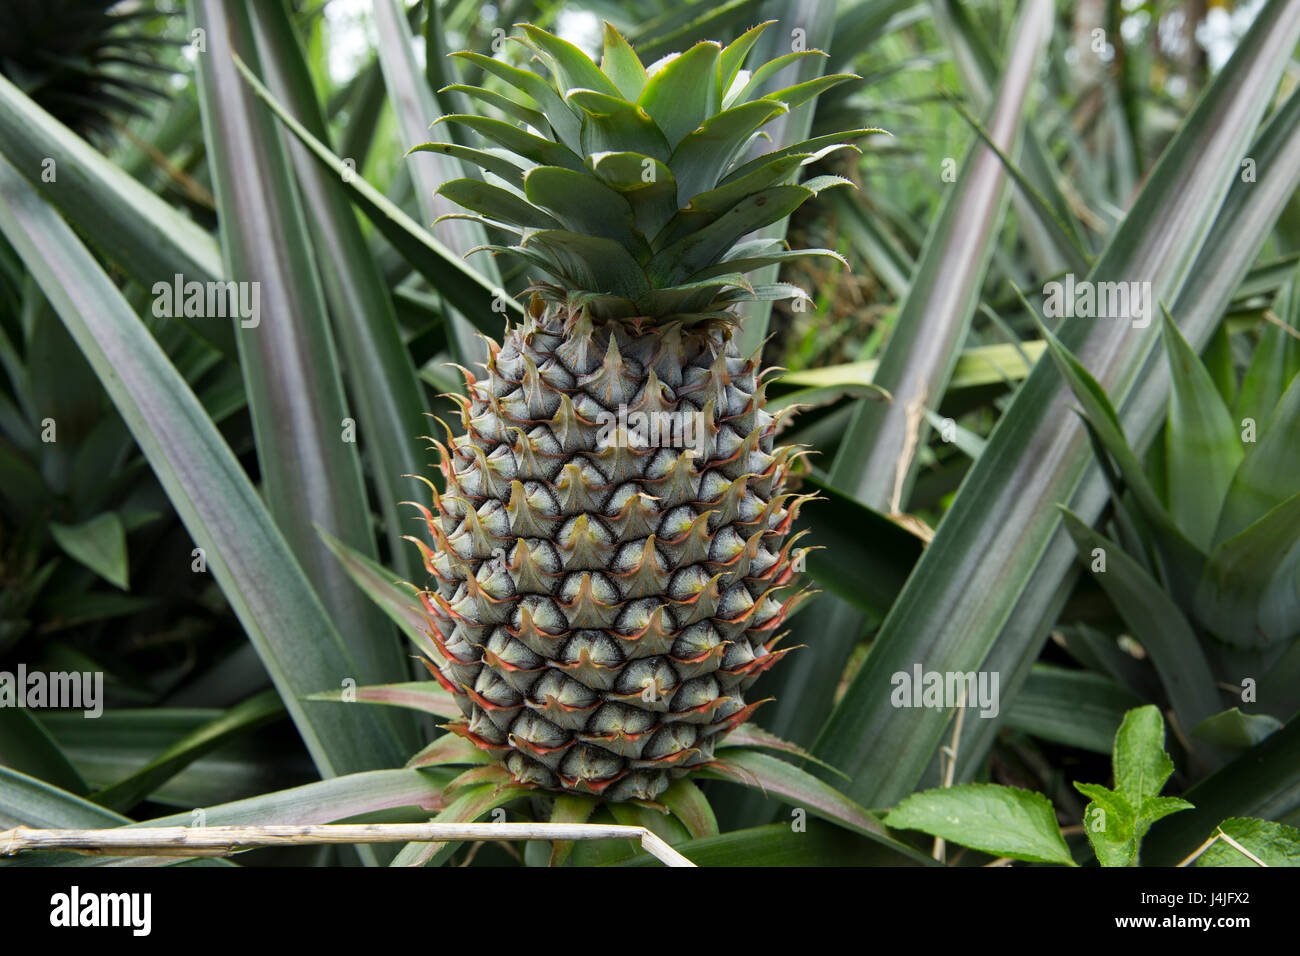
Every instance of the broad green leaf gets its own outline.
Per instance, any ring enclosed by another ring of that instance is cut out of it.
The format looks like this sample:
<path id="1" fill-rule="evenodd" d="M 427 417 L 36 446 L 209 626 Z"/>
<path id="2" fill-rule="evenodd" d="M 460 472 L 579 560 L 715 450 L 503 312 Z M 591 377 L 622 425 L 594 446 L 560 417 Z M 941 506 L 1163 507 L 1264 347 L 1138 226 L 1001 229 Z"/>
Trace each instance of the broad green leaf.
<path id="1" fill-rule="evenodd" d="M 1221 823 L 1219 830 L 1247 849 L 1268 867 L 1300 867 L 1300 829 L 1271 821 L 1247 818 L 1231 818 Z M 1256 867 L 1260 865 L 1221 838 L 1196 860 L 1198 867 Z"/>
<path id="2" fill-rule="evenodd" d="M 709 117 L 696 129 L 688 134 L 674 150 L 667 161 L 679 185 L 679 205 L 701 200 L 712 192 L 732 159 L 752 134 L 773 118 L 787 111 L 785 105 L 764 100 L 733 108 Z M 791 168 L 796 168 L 799 162 L 791 157 Z"/>
<path id="3" fill-rule="evenodd" d="M 562 224 L 547 213 L 505 189 L 476 179 L 463 178 L 449 181 L 440 186 L 439 195 L 492 219 L 527 228 L 544 229 L 562 228 Z"/>
<path id="4" fill-rule="evenodd" d="M 1168 419 L 1165 432 L 1169 509 L 1175 521 L 1186 536 L 1203 551 L 1208 551 L 1213 543 L 1215 524 L 1234 473 L 1244 454 L 1241 440 L 1227 408 L 1208 372 L 1181 334 L 1169 314 L 1164 312 L 1162 334 L 1171 371 Z"/>
<path id="5" fill-rule="evenodd" d="M 996 856 L 1033 862 L 1075 865 L 1062 836 L 1050 801 L 1038 792 L 991 784 L 967 784 L 924 791 L 906 798 L 884 818 L 886 825 L 897 829 L 915 829 Z"/>
<path id="6" fill-rule="evenodd" d="M 650 76 L 636 103 L 647 113 L 662 130 L 670 148 L 675 148 L 687 134 L 698 128 L 705 118 L 717 110 L 720 102 L 719 80 L 716 67 L 721 48 L 716 42 L 702 41 L 683 52 Z"/>
<path id="7" fill-rule="evenodd" d="M 125 529 L 119 516 L 113 512 L 105 512 L 90 520 L 74 526 L 51 522 L 49 528 L 56 543 L 70 556 L 123 591 L 128 589 L 129 570 Z"/>
<path id="8" fill-rule="evenodd" d="M 1059 610 L 1075 555 L 1052 504 L 1066 503 L 1090 520 L 1098 516 L 1108 497 L 1103 476 L 1093 465 L 1085 428 L 1069 419 L 1069 391 L 1055 366 L 1039 364 L 1008 407 L 874 641 L 866 662 L 854 677 L 818 740 L 815 752 L 855 777 L 847 792 L 868 805 L 892 804 L 917 787 L 946 736 L 948 713 L 903 711 L 889 705 L 890 676 L 922 659 L 930 669 L 962 672 L 984 668 L 1012 674 L 1002 693 L 1013 697 Z M 1205 342 L 1300 178 L 1300 132 L 1294 122 L 1270 123 L 1256 143 L 1250 142 L 1300 33 L 1300 20 L 1290 16 L 1286 3 L 1266 4 L 1232 58 L 1216 76 L 1139 191 L 1125 219 L 1087 277 L 1092 281 L 1138 278 L 1152 283 L 1153 300 L 1168 302 L 1194 348 Z M 1091 372 L 1121 405 L 1127 433 L 1149 436 L 1166 401 L 1168 381 L 1153 361 L 1155 330 L 1136 331 L 1126 323 L 1066 318 L 1059 336 L 1073 354 L 1086 356 Z M 995 721 L 968 721 L 959 748 L 958 774 L 968 775 L 980 764 L 996 730 Z M 1256 183 L 1239 183 L 1238 157 L 1268 155 Z"/>
<path id="9" fill-rule="evenodd" d="M 544 55 L 555 68 L 557 82 L 565 88 L 585 88 L 609 95 L 618 95 L 619 91 L 614 85 L 587 55 L 572 43 L 526 22 L 522 27 L 527 38 L 526 43 L 535 50 Z"/>
<path id="10" fill-rule="evenodd" d="M 524 184 L 525 194 L 531 202 L 544 208 L 559 218 L 563 228 L 575 232 L 601 236 L 618 241 L 634 256 L 649 254 L 644 241 L 635 231 L 632 209 L 620 194 L 588 173 L 579 173 L 560 167 L 535 167 L 526 174 Z"/>
<path id="11" fill-rule="evenodd" d="M 363 713 L 367 708 L 329 710 L 323 705 L 303 705 L 299 699 L 358 671 L 337 631 L 240 465 L 189 389 L 108 278 L 68 228 L 7 163 L 0 161 L 0 229 L 21 255 L 100 378 L 263 661 L 321 772 L 327 775 L 399 763 L 403 758 L 391 725 Z"/>
<path id="12" fill-rule="evenodd" d="M 1191 735 L 1225 748 L 1240 749 L 1252 747 L 1283 726 L 1279 720 L 1267 714 L 1243 714 L 1236 706 L 1208 718 L 1192 729 Z"/>
<path id="13" fill-rule="evenodd" d="M 601 71 L 610 78 L 617 87 L 619 92 L 624 98 L 635 101 L 640 94 L 648 78 L 645 68 L 636 53 L 623 36 L 607 22 L 604 27 L 603 57 L 601 63 Z"/>

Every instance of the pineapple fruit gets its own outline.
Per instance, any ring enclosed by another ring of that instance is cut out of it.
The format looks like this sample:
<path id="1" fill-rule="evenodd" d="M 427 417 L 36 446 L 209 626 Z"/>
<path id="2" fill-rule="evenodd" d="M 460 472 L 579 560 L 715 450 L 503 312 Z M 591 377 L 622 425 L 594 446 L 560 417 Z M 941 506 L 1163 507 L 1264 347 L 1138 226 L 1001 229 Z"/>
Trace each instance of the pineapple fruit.
<path id="1" fill-rule="evenodd" d="M 485 151 L 443 142 L 424 145 L 480 166 L 485 177 L 447 182 L 440 192 L 513 242 L 486 248 L 517 256 L 540 275 L 526 317 L 492 345 L 482 375 L 466 370 L 460 433 L 439 444 L 444 488 L 423 512 L 434 547 L 420 543 L 432 586 L 420 594 L 433 639 L 445 659 L 435 674 L 465 715 L 449 728 L 489 752 L 523 785 L 593 794 L 612 801 L 657 798 L 674 778 L 711 761 L 716 742 L 754 712 L 744 693 L 786 651 L 775 649 L 782 622 L 803 593 L 792 584 L 799 554 L 789 533 L 805 498 L 784 489 L 797 449 L 777 446 L 757 361 L 737 351 L 735 303 L 804 295 L 789 284 L 753 286 L 744 273 L 804 255 L 839 256 L 828 250 L 788 250 L 777 240 L 744 238 L 843 178 L 822 176 L 794 185 L 803 167 L 845 144 L 848 133 L 819 137 L 745 161 L 764 125 L 849 76 L 826 76 L 760 96 L 771 75 L 813 51 L 790 53 L 748 72 L 741 67 L 765 23 L 725 47 L 705 41 L 645 68 L 627 42 L 608 24 L 599 66 L 572 44 L 532 26 L 523 26 L 531 70 L 472 53 L 458 54 L 504 82 L 505 91 L 455 86 L 506 117 L 446 116 L 500 147 Z"/>

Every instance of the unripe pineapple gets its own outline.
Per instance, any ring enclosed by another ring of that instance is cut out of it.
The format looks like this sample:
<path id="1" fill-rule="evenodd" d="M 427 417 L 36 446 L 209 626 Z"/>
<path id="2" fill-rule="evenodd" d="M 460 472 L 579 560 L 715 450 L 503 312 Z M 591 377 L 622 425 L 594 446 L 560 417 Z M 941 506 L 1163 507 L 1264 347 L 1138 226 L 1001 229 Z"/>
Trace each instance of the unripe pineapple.
<path id="1" fill-rule="evenodd" d="M 467 396 L 459 398 L 463 433 L 440 447 L 445 488 L 425 513 L 435 549 L 422 548 L 435 586 L 421 595 L 435 641 L 446 659 L 438 679 L 456 696 L 465 717 L 451 728 L 494 755 L 520 783 L 600 795 L 607 800 L 654 799 L 677 777 L 711 760 L 715 744 L 754 710 L 744 693 L 784 652 L 775 648 L 781 624 L 796 600 L 790 530 L 804 498 L 783 490 L 796 450 L 777 447 L 757 363 L 736 351 L 734 303 L 804 294 L 790 285 L 751 286 L 744 273 L 803 255 L 836 256 L 828 250 L 785 250 L 777 240 L 744 240 L 745 235 L 786 216 L 820 189 L 846 181 L 828 175 L 794 186 L 802 167 L 842 144 L 842 135 L 821 137 L 742 162 L 763 125 L 848 76 L 823 77 L 758 98 L 766 79 L 807 52 L 789 54 L 748 73 L 741 66 L 765 23 L 726 47 L 708 41 L 645 68 L 622 36 L 607 25 L 600 67 L 576 47 L 533 26 L 524 27 L 533 73 L 477 54 L 459 54 L 507 83 L 506 93 L 457 86 L 508 117 L 447 116 L 501 146 L 489 152 L 448 144 L 427 145 L 479 165 L 486 177 L 448 182 L 441 192 L 516 241 L 490 249 L 517 255 L 547 278 L 535 286 L 528 316 L 493 347 L 483 375 L 466 372 Z"/>

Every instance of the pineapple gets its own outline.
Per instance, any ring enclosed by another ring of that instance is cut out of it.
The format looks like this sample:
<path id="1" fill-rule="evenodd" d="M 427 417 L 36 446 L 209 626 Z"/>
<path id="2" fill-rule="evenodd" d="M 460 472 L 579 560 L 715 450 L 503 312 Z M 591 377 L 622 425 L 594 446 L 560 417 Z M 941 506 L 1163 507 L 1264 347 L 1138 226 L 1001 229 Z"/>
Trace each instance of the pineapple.
<path id="1" fill-rule="evenodd" d="M 485 177 L 447 182 L 440 192 L 513 243 L 485 248 L 519 257 L 539 274 L 525 320 L 508 328 L 478 375 L 465 369 L 466 395 L 457 397 L 462 429 L 439 447 L 444 487 L 422 511 L 435 547 L 420 544 L 433 586 L 420 594 L 434 641 L 446 660 L 434 674 L 455 697 L 464 716 L 449 728 L 490 753 L 521 784 L 622 800 L 657 798 L 675 778 L 711 761 L 716 743 L 755 711 L 744 693 L 784 652 L 775 648 L 783 620 L 803 595 L 792 583 L 800 555 L 789 532 L 806 497 L 784 490 L 797 449 L 777 446 L 757 361 L 737 351 L 735 303 L 805 295 L 791 285 L 752 285 L 744 273 L 806 255 L 839 257 L 829 250 L 786 250 L 779 241 L 744 237 L 786 216 L 821 189 L 848 181 L 828 175 L 792 185 L 803 167 L 844 144 L 845 134 L 819 137 L 743 161 L 765 124 L 849 76 L 826 76 L 762 96 L 758 92 L 775 72 L 813 51 L 788 54 L 749 72 L 742 65 L 765 23 L 725 47 L 705 41 L 645 68 L 627 42 L 608 24 L 600 66 L 571 44 L 531 25 L 520 39 L 534 54 L 529 71 L 474 53 L 457 54 L 505 82 L 506 92 L 455 86 L 508 117 L 446 116 L 501 147 L 485 151 L 443 142 L 424 145 L 479 165 Z"/>

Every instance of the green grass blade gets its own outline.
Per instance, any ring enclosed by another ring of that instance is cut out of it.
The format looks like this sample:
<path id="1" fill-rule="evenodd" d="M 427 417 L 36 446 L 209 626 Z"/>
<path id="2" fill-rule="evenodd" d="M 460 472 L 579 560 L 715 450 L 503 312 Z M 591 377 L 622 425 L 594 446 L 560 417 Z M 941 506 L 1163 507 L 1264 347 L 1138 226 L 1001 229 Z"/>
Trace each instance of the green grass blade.
<path id="1" fill-rule="evenodd" d="M 732 831 L 719 836 L 681 842 L 673 847 L 698 867 L 752 867 L 904 866 L 923 865 L 919 860 L 890 851 L 881 845 L 814 818 L 801 830 L 796 830 L 787 822 Z M 662 865 L 643 851 L 617 860 L 613 865 L 632 867 L 653 867 Z"/>
<path id="2" fill-rule="evenodd" d="M 417 436 L 426 430 L 423 396 L 413 363 L 402 341 L 392 297 L 365 240 L 341 179 L 327 173 L 301 144 L 292 145 L 290 152 L 319 261 L 329 265 L 320 271 L 347 377 L 358 408 L 357 422 L 372 460 L 372 470 L 395 569 L 403 576 L 412 575 L 412 550 L 400 540 L 403 522 L 398 503 L 416 496 L 417 480 L 401 476 L 419 474 L 427 460 Z M 325 123 L 306 63 L 284 6 L 278 2 L 252 5 L 262 64 L 281 100 L 319 140 L 327 139 Z"/>
<path id="3" fill-rule="evenodd" d="M 411 30 L 398 0 L 376 0 L 373 9 L 374 23 L 378 36 L 378 55 L 385 82 L 405 145 L 409 148 L 446 134 L 443 125 L 429 127 L 442 112 L 415 58 Z M 463 165 L 454 157 L 431 152 L 421 152 L 407 156 L 406 162 L 415 185 L 417 206 L 435 234 L 454 252 L 463 256 L 488 241 L 486 233 L 478 223 L 457 219 L 446 219 L 433 225 L 439 217 L 461 212 L 460 207 L 435 193 L 442 184 L 466 175 Z M 449 340 L 456 360 L 467 367 L 486 358 L 486 350 L 475 334 L 474 327 L 464 316 L 454 314 L 450 316 Z M 501 279 L 494 259 L 479 255 L 474 264 L 490 284 L 499 288 Z M 490 334 L 498 339 L 502 331 L 499 327 Z"/>
<path id="4" fill-rule="evenodd" d="M 283 715 L 284 709 L 276 691 L 272 689 L 256 695 L 242 702 L 208 723 L 195 729 L 131 775 L 95 794 L 94 799 L 102 805 L 123 812 L 130 810 L 196 759 L 231 739 L 263 725 Z"/>
<path id="5" fill-rule="evenodd" d="M 912 432 L 919 427 L 923 437 L 929 427 L 915 424 L 916 407 L 937 407 L 965 341 L 1006 206 L 1007 176 L 995 152 L 978 143 L 972 147 L 928 235 L 890 339 L 875 374 L 875 383 L 895 396 L 891 404 L 861 402 L 829 473 L 832 482 L 865 504 L 881 512 L 904 511 L 914 462 L 905 452 Z M 1014 152 L 1020 139 L 1031 82 L 1050 24 L 1051 4 L 1044 1 L 1027 6 L 1012 40 L 1010 61 L 989 122 L 992 137 L 1004 151 Z"/>
<path id="6" fill-rule="evenodd" d="M 88 790 L 86 782 L 55 739 L 40 721 L 25 708 L 7 706 L 0 709 L 0 765 L 30 775 L 78 795 L 85 795 Z M 74 712 L 78 720 L 86 721 L 83 714 Z"/>
<path id="7" fill-rule="evenodd" d="M 796 26 L 803 30 L 807 49 L 829 50 L 834 33 L 836 5 L 815 0 L 765 0 L 759 7 L 753 23 L 775 19 L 780 21 L 759 36 L 749 54 L 748 62 L 751 66 L 765 63 L 789 52 L 790 30 Z M 771 140 L 759 139 L 747 158 L 752 159 L 758 155 L 809 138 L 815 105 L 809 102 L 778 117 L 766 125 L 763 130 Z M 767 336 L 772 302 L 756 301 L 741 305 L 739 313 L 743 316 L 738 345 L 742 355 L 756 353 Z M 825 73 L 827 57 L 805 56 L 768 79 L 761 92 L 770 92 L 797 83 L 814 79 Z M 784 238 L 789 219 L 782 219 L 754 233 L 753 238 Z M 776 282 L 779 266 L 769 266 L 748 276 L 755 286 Z"/>
<path id="8" fill-rule="evenodd" d="M 90 722 L 79 714 L 57 713 L 46 715 L 46 726 L 74 765 L 93 787 L 107 787 L 136 773 L 181 741 L 223 717 L 224 711 L 214 708 L 155 707 L 136 709 L 112 709 Z M 300 785 L 316 780 L 316 772 L 295 733 L 269 732 L 230 738 L 218 748 L 200 756 L 149 793 L 151 803 L 184 809 L 221 803 L 259 793 Z"/>
<path id="9" fill-rule="evenodd" d="M 0 828 L 9 828 L 21 825 L 40 828 L 97 828 L 114 827 L 130 822 L 128 818 L 43 781 L 5 766 L 0 766 Z"/>
<path id="10" fill-rule="evenodd" d="M 1110 756 L 1115 735 L 1127 711 L 1142 705 L 1142 699 L 1109 677 L 1090 672 L 1036 664 L 1008 711 L 1005 722 L 1007 726 L 1038 738 Z"/>
<path id="11" fill-rule="evenodd" d="M 222 227 L 222 245 L 228 276 L 259 288 L 261 316 L 255 326 L 240 320 L 236 331 L 266 500 L 271 513 L 332 616 L 360 669 L 353 678 L 364 684 L 399 679 L 407 674 L 402 648 L 386 620 L 348 584 L 345 574 L 321 543 L 313 526 L 321 525 L 354 548 L 373 556 L 375 545 L 350 409 L 346 402 L 318 272 L 309 247 L 306 223 L 278 130 L 239 77 L 231 55 L 237 51 L 254 59 L 254 38 L 243 0 L 194 0 L 194 24 L 208 32 L 209 52 L 199 58 L 198 85 L 207 149 Z"/>

